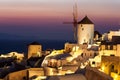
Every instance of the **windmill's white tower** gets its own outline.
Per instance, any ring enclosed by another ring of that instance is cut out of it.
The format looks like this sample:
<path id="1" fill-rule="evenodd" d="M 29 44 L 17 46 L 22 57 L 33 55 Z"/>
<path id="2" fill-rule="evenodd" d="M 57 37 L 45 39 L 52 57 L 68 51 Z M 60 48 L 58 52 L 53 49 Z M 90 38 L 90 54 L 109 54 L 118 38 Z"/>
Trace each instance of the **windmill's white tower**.
<path id="1" fill-rule="evenodd" d="M 86 16 L 79 22 L 78 23 L 77 35 L 78 41 L 77 39 L 78 43 L 79 44 L 88 43 L 89 44 L 93 44 L 94 34 L 94 25 L 92 21 Z"/>
<path id="2" fill-rule="evenodd" d="M 29 59 L 31 57 L 38 57 L 42 56 L 42 47 L 38 42 L 34 42 L 28 45 L 28 51 L 27 58 Z"/>

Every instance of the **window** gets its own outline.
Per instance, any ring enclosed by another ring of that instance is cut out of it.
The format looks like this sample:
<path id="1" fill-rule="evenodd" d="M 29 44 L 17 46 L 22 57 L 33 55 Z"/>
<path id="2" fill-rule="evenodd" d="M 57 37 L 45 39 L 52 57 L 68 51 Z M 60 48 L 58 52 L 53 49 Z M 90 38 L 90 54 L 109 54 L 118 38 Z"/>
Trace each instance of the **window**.
<path id="1" fill-rule="evenodd" d="M 114 46 L 113 44 L 113 50 L 116 50 L 117 49 L 115 44 Z"/>
<path id="2" fill-rule="evenodd" d="M 82 24 L 81 27 L 83 26 Z"/>
<path id="3" fill-rule="evenodd" d="M 106 48 L 105 44 L 104 46 L 103 44 L 101 47 L 102 50 L 105 50 Z"/>
<path id="4" fill-rule="evenodd" d="M 82 52 L 81 57 L 83 57 L 83 53 Z"/>
<path id="5" fill-rule="evenodd" d="M 111 72 L 114 72 L 114 65 L 111 65 Z"/>
<path id="6" fill-rule="evenodd" d="M 84 56 L 86 56 L 86 53 L 84 53 Z"/>
<path id="7" fill-rule="evenodd" d="M 116 56 L 113 54 L 109 55 L 112 56 Z"/>
<path id="8" fill-rule="evenodd" d="M 108 45 L 108 50 L 110 50 L 110 45 Z"/>
<path id="9" fill-rule="evenodd" d="M 95 64 L 95 61 L 93 61 L 92 64 Z"/>
<path id="10" fill-rule="evenodd" d="M 27 80 L 27 79 L 24 75 L 23 80 Z"/>
<path id="11" fill-rule="evenodd" d="M 94 56 L 97 56 L 97 53 L 94 53 Z"/>
<path id="12" fill-rule="evenodd" d="M 113 50 L 113 45 L 110 45 L 110 50 Z"/>
<path id="13" fill-rule="evenodd" d="M 82 32 L 84 29 L 85 28 L 82 28 Z"/>
<path id="14" fill-rule="evenodd" d="M 92 53 L 90 53 L 90 56 L 92 56 Z"/>
<path id="15" fill-rule="evenodd" d="M 108 50 L 108 45 L 105 45 L 105 50 Z"/>

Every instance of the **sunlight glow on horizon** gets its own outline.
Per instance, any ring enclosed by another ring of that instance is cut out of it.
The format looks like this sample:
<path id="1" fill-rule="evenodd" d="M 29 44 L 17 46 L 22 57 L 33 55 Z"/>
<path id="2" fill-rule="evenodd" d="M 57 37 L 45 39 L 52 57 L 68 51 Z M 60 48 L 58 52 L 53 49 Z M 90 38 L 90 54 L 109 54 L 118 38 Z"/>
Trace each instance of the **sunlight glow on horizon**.
<path id="1" fill-rule="evenodd" d="M 42 37 L 42 33 L 50 38 L 51 38 L 50 36 L 54 37 L 54 33 L 56 37 L 57 35 L 58 34 L 62 38 L 64 37 L 60 35 L 62 35 L 66 34 L 69 38 L 69 36 L 67 35 L 72 34 L 72 26 L 74 25 L 66 25 L 62 23 L 65 21 L 72 22 L 73 20 L 73 14 L 72 16 L 73 10 L 73 5 L 75 4 L 75 0 L 0 0 L 0 25 L 1 29 L 0 32 L 13 33 L 11 34 L 25 35 L 22 33 L 24 33 L 28 32 L 27 36 L 31 36 L 32 35 L 36 36 L 35 32 L 40 35 L 40 33 Z M 86 15 L 97 25 L 95 28 L 102 31 L 101 27 L 105 27 L 106 28 L 105 30 L 109 29 L 113 29 L 115 28 L 110 26 L 112 25 L 113 26 L 119 25 L 120 19 L 120 9 L 119 11 L 120 4 L 119 6 L 120 0 L 80 0 L 76 0 L 78 5 L 78 21 L 79 21 Z M 68 32 L 68 34 L 65 33 Z M 47 35 L 50 34 L 52 35 Z M 106 26 L 107 24 L 107 28 Z M 46 30 L 47 28 L 47 32 Z M 15 31 L 12 31 L 13 30 Z M 23 31 L 20 31 L 21 30 Z M 44 36 L 43 37 L 44 39 Z"/>
<path id="2" fill-rule="evenodd" d="M 45 16 L 47 17 L 52 16 L 50 17 L 59 16 L 64 17 L 70 15 L 68 16 L 72 16 L 73 7 L 75 0 L 0 0 L 0 17 L 8 17 L 6 16 L 11 17 L 9 16 L 14 17 L 14 16 L 17 17 L 41 17 Z M 77 1 L 78 6 L 79 16 L 82 16 L 87 14 L 88 15 L 97 17 L 101 16 L 99 17 L 107 17 L 105 16 L 112 17 L 119 17 L 120 11 L 118 11 L 119 7 L 119 4 L 118 4 L 120 1 L 118 0 L 113 0 L 115 1 L 109 0 L 110 1 L 102 0 L 90 0 L 92 1 L 86 0 L 79 0 Z"/>

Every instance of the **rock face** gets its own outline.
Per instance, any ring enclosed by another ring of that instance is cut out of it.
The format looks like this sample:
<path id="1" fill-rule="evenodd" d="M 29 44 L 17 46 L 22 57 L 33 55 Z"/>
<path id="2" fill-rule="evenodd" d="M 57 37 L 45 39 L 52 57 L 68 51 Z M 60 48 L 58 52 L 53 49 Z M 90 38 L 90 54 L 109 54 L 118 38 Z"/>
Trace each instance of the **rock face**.
<path id="1" fill-rule="evenodd" d="M 88 67 L 87 66 L 85 76 L 87 79 L 88 80 L 113 80 L 113 78 L 112 78 L 106 74 L 102 72 L 101 72 L 98 70 L 94 68 Z"/>

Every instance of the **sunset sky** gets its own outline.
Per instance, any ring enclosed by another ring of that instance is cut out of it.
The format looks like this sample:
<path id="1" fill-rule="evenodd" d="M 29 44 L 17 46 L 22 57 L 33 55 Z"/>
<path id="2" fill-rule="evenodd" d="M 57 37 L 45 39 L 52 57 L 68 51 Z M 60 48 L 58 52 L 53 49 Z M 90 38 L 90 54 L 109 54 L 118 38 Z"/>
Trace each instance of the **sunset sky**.
<path id="1" fill-rule="evenodd" d="M 72 32 L 73 27 L 72 24 L 63 24 L 63 22 L 72 22 L 73 16 L 72 18 L 73 7 L 75 0 L 1 0 L 0 1 L 0 39 L 6 39 L 10 38 L 17 39 L 58 39 L 66 39 L 71 40 L 73 37 L 73 30 Z M 95 30 L 97 30 L 102 33 L 104 32 L 108 32 L 110 30 L 116 30 L 120 29 L 120 0 L 76 0 L 77 2 L 78 6 L 78 20 L 80 20 L 86 15 L 88 16 L 95 25 Z"/>

